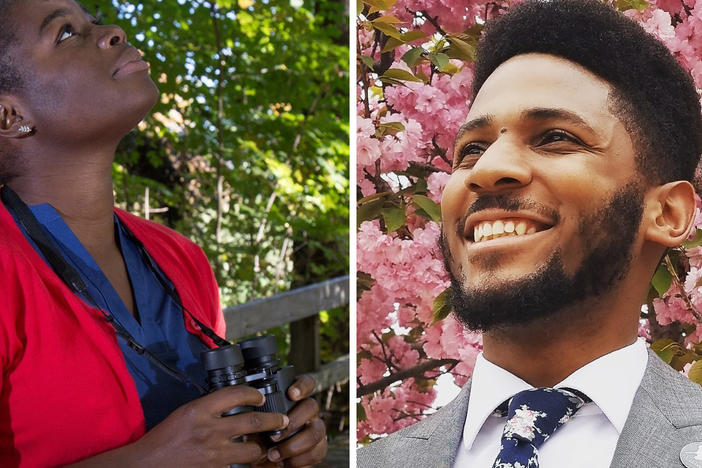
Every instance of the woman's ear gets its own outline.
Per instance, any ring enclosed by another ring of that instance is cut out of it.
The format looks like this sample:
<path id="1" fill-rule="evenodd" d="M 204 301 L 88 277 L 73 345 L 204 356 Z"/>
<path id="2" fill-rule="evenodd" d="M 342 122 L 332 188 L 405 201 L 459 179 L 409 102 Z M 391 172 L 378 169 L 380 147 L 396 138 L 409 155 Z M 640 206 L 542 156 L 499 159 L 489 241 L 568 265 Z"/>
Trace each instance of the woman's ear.
<path id="1" fill-rule="evenodd" d="M 11 138 L 23 138 L 29 136 L 34 133 L 35 129 L 32 123 L 25 119 L 22 112 L 11 98 L 5 96 L 0 98 L 0 137 Z"/>
<path id="2" fill-rule="evenodd" d="M 686 181 L 675 181 L 650 189 L 646 196 L 644 219 L 647 224 L 645 235 L 646 239 L 667 247 L 676 247 L 686 240 L 693 226 L 696 210 L 695 191 L 692 185 Z"/>

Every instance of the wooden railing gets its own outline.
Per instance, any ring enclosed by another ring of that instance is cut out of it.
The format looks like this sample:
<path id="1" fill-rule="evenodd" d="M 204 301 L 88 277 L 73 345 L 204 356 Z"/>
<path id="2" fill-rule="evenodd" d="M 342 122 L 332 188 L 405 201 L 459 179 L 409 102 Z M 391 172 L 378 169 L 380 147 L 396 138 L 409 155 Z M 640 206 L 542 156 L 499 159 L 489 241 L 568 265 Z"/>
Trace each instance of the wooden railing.
<path id="1" fill-rule="evenodd" d="M 317 383 L 317 392 L 330 387 L 339 382 L 348 380 L 349 360 L 348 353 L 332 362 L 320 366 L 320 355 L 319 312 L 349 304 L 349 276 L 344 276 L 292 290 L 273 296 L 256 300 L 240 305 L 228 307 L 223 311 L 227 327 L 227 339 L 234 341 L 242 337 L 278 326 L 290 323 L 291 344 L 290 348 L 289 363 L 294 365 L 298 373 L 312 373 Z"/>

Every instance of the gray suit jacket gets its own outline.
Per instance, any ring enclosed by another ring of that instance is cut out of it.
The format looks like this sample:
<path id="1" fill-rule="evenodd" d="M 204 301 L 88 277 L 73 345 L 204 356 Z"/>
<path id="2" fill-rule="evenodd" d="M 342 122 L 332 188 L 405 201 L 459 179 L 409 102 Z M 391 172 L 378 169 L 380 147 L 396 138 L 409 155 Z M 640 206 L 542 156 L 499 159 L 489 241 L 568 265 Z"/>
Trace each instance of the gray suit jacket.
<path id="1" fill-rule="evenodd" d="M 648 365 L 615 450 L 611 468 L 670 468 L 683 467 L 679 457 L 682 447 L 693 442 L 702 442 L 702 386 L 686 379 L 660 360 L 653 352 L 649 351 Z M 452 467 L 462 436 L 470 393 L 470 381 L 455 399 L 429 418 L 360 449 L 357 454 L 357 468 L 407 468 L 418 467 L 427 468 Z"/>

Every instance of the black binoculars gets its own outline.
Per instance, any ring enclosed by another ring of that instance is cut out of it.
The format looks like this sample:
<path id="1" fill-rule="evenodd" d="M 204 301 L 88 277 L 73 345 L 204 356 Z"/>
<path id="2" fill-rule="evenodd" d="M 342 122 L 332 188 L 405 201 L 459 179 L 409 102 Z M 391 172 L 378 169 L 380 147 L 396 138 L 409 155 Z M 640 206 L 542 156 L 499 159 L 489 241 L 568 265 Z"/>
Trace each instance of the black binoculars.
<path id="1" fill-rule="evenodd" d="M 266 397 L 264 405 L 260 407 L 243 406 L 235 408 L 223 414 L 225 417 L 250 411 L 273 412 L 287 414 L 296 403 L 287 398 L 287 391 L 295 378 L 294 366 L 280 366 L 280 361 L 277 356 L 278 348 L 274 336 L 268 335 L 259 337 L 245 340 L 235 344 L 204 351 L 200 355 L 207 374 L 207 381 L 210 392 L 228 386 L 244 384 L 255 388 Z M 270 435 L 281 434 L 283 430 L 270 433 Z"/>
<path id="2" fill-rule="evenodd" d="M 295 403 L 287 397 L 287 391 L 295 378 L 294 366 L 280 366 L 280 361 L 277 357 L 278 348 L 274 336 L 266 335 L 242 341 L 238 343 L 208 350 L 201 352 L 201 359 L 207 374 L 207 382 L 210 393 L 224 387 L 244 384 L 255 388 L 265 396 L 265 403 L 261 407 L 243 406 L 234 408 L 221 415 L 228 416 L 254 411 L 263 412 L 274 412 L 286 414 L 291 410 Z M 248 468 L 249 465 L 235 464 L 229 468 Z M 284 430 L 268 432 L 268 435 L 280 435 Z"/>

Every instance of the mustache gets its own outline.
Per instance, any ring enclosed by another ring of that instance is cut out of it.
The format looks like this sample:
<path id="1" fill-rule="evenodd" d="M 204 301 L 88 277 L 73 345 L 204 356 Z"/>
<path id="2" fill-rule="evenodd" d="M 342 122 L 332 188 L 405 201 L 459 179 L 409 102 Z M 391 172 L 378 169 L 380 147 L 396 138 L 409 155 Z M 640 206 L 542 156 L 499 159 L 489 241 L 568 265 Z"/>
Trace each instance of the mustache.
<path id="1" fill-rule="evenodd" d="M 524 199 L 505 194 L 497 195 L 485 195 L 481 196 L 470 206 L 465 215 L 461 218 L 457 228 L 460 232 L 458 234 L 462 236 L 467 217 L 478 212 L 489 209 L 500 209 L 508 212 L 529 211 L 539 214 L 552 220 L 556 225 L 560 220 L 560 215 L 554 210 L 541 203 L 528 199 Z"/>

